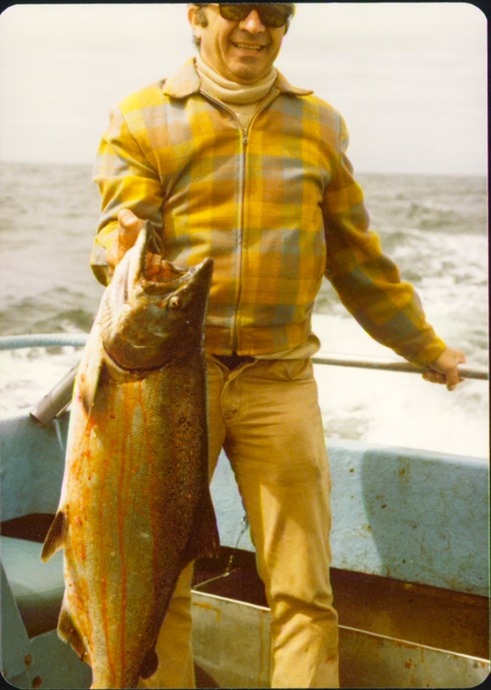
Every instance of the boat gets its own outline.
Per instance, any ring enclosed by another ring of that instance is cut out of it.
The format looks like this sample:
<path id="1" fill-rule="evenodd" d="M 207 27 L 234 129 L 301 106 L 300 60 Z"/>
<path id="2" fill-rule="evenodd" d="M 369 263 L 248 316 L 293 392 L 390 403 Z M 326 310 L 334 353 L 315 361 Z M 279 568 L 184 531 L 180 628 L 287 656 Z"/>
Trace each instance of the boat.
<path id="1" fill-rule="evenodd" d="M 489 675 L 489 619 L 488 466 L 481 458 L 338 439 L 327 439 L 333 481 L 332 580 L 340 623 L 341 686 L 351 688 L 471 688 L 483 683 Z M 69 372 L 32 410 L 0 420 L 1 619 L 0 668 L 4 679 L 17 688 L 89 688 L 91 680 L 90 668 L 57 636 L 56 627 L 64 587 L 61 552 L 46 564 L 40 561 L 41 544 L 57 507 L 63 470 L 73 371 Z M 233 475 L 225 458 L 221 456 L 211 487 L 220 530 L 221 550 L 218 559 L 201 559 L 196 565 L 192 596 L 195 663 L 198 687 L 268 688 L 269 666 L 269 612 L 262 584 L 255 569 L 254 549 Z M 57 335 L 0 337 L 0 348 L 83 346 L 86 335 Z M 314 360 L 321 365 L 361 367 L 408 372 L 417 370 L 403 361 L 372 361 L 320 356 Z M 486 381 L 489 373 L 481 367 L 464 367 L 461 375 Z"/>

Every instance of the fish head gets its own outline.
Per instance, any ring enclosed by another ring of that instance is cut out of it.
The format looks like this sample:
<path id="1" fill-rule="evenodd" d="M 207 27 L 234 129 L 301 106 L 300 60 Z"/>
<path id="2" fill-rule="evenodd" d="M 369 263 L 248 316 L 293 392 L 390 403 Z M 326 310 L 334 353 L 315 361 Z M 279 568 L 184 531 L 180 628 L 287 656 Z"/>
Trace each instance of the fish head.
<path id="1" fill-rule="evenodd" d="M 187 356 L 194 350 L 201 349 L 203 345 L 206 310 L 213 269 L 213 259 L 207 257 L 197 266 L 184 268 L 164 259 L 157 252 L 155 235 L 150 224 L 146 223 L 140 232 L 136 242 L 116 268 L 113 279 L 106 290 L 105 305 L 101 310 L 102 338 L 105 350 L 118 365 L 127 369 L 148 369 L 159 368 L 172 359 Z"/>

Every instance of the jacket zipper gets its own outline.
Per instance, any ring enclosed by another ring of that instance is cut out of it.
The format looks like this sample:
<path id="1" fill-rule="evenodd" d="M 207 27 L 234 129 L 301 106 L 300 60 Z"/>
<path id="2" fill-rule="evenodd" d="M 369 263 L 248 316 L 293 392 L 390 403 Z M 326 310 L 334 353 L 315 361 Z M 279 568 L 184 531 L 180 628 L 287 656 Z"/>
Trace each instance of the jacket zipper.
<path id="1" fill-rule="evenodd" d="M 246 165 L 247 147 L 249 138 L 248 135 L 249 131 L 248 128 L 242 128 L 240 121 L 234 114 L 239 124 L 241 132 L 241 153 L 239 183 L 240 196 L 239 205 L 239 217 L 237 246 L 238 266 L 238 276 L 235 294 L 235 308 L 233 320 L 232 343 L 232 352 L 237 352 L 238 348 L 238 330 L 239 308 L 242 290 L 243 256 L 244 252 L 244 247 L 243 243 L 244 237 L 245 200 L 246 178 Z M 248 126 L 251 127 L 252 119 Z"/>
<path id="2" fill-rule="evenodd" d="M 241 138 L 240 166 L 239 173 L 239 202 L 238 225 L 237 255 L 238 257 L 238 271 L 237 284 L 235 292 L 235 313 L 233 318 L 232 339 L 231 346 L 232 352 L 237 352 L 238 348 L 238 330 L 239 308 L 242 290 L 243 252 L 244 226 L 244 213 L 246 181 L 246 151 L 249 140 L 249 133 L 256 118 L 259 114 L 274 101 L 280 91 L 274 92 L 270 96 L 254 114 L 247 128 L 243 128 L 238 117 L 233 110 L 206 92 L 201 91 L 203 95 L 222 109 L 230 113 L 237 123 Z"/>

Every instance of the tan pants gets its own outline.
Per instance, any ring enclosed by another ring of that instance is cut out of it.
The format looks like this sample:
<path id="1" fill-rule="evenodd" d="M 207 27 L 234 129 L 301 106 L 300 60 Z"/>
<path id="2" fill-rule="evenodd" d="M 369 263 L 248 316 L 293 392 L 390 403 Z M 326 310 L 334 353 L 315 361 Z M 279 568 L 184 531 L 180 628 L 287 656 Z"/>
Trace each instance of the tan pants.
<path id="1" fill-rule="evenodd" d="M 222 446 L 230 460 L 247 514 L 256 551 L 258 571 L 264 583 L 271 612 L 271 687 L 338 688 L 338 640 L 337 615 L 332 605 L 332 593 L 329 576 L 330 558 L 329 536 L 330 524 L 330 476 L 316 386 L 310 360 L 292 360 L 260 361 L 242 366 L 230 372 L 212 356 L 208 359 L 208 395 L 210 438 L 210 473 L 214 471 Z M 176 688 L 194 687 L 191 641 L 190 584 L 193 569 L 188 567 L 182 574 L 160 634 L 157 646 L 159 666 L 154 676 L 142 683 L 143 687 Z"/>

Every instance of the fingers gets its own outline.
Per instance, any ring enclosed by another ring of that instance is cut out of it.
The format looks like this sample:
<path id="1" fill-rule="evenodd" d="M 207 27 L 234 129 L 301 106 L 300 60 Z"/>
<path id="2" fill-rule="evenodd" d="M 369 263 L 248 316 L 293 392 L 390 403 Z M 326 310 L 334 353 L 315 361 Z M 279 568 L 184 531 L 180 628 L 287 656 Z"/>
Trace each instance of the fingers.
<path id="1" fill-rule="evenodd" d="M 122 209 L 118 215 L 119 229 L 118 240 L 121 247 L 126 251 L 134 245 L 139 232 L 143 225 L 143 221 L 136 216 L 133 212 L 128 209 Z"/>
<path id="2" fill-rule="evenodd" d="M 160 275 L 161 269 L 161 257 L 157 255 L 151 253 L 147 253 L 145 259 L 145 275 L 148 280 L 158 280 Z"/>
<path id="3" fill-rule="evenodd" d="M 451 391 L 455 390 L 457 386 L 463 379 L 459 376 L 459 372 L 457 366 L 448 371 L 446 378 L 446 385 L 448 390 Z"/>
<path id="4" fill-rule="evenodd" d="M 422 374 L 422 378 L 427 381 L 438 384 L 446 385 L 448 390 L 453 391 L 457 386 L 457 384 L 463 382 L 465 379 L 459 376 L 456 381 L 452 376 L 452 380 L 447 380 L 447 376 L 431 370 L 428 370 Z"/>
<path id="5" fill-rule="evenodd" d="M 431 370 L 428 370 L 421 375 L 423 379 L 432 383 L 445 384 L 446 382 L 446 376 L 443 375 Z"/>
<path id="6" fill-rule="evenodd" d="M 160 256 L 152 253 L 147 253 L 145 260 L 145 276 L 147 280 L 152 280 L 162 282 L 169 282 L 179 277 L 179 272 L 174 269 L 171 264 Z"/>
<path id="7" fill-rule="evenodd" d="M 128 209 L 122 209 L 118 215 L 118 232 L 115 240 L 110 248 L 106 251 L 106 259 L 109 267 L 113 272 L 116 265 L 120 262 L 124 255 L 135 243 L 139 232 L 143 225 L 143 221 L 136 216 L 133 212 Z"/>
<path id="8" fill-rule="evenodd" d="M 466 358 L 463 352 L 456 350 L 451 350 L 448 357 L 448 369 L 444 372 L 446 375 L 446 385 L 448 390 L 451 391 L 455 390 L 458 384 L 463 380 L 460 376 L 458 368 L 458 364 L 466 362 Z"/>
<path id="9" fill-rule="evenodd" d="M 448 391 L 453 391 L 459 383 L 463 381 L 459 374 L 458 365 L 466 361 L 465 355 L 462 351 L 449 348 L 448 347 L 423 375 L 424 379 L 433 383 L 446 384 Z"/>

